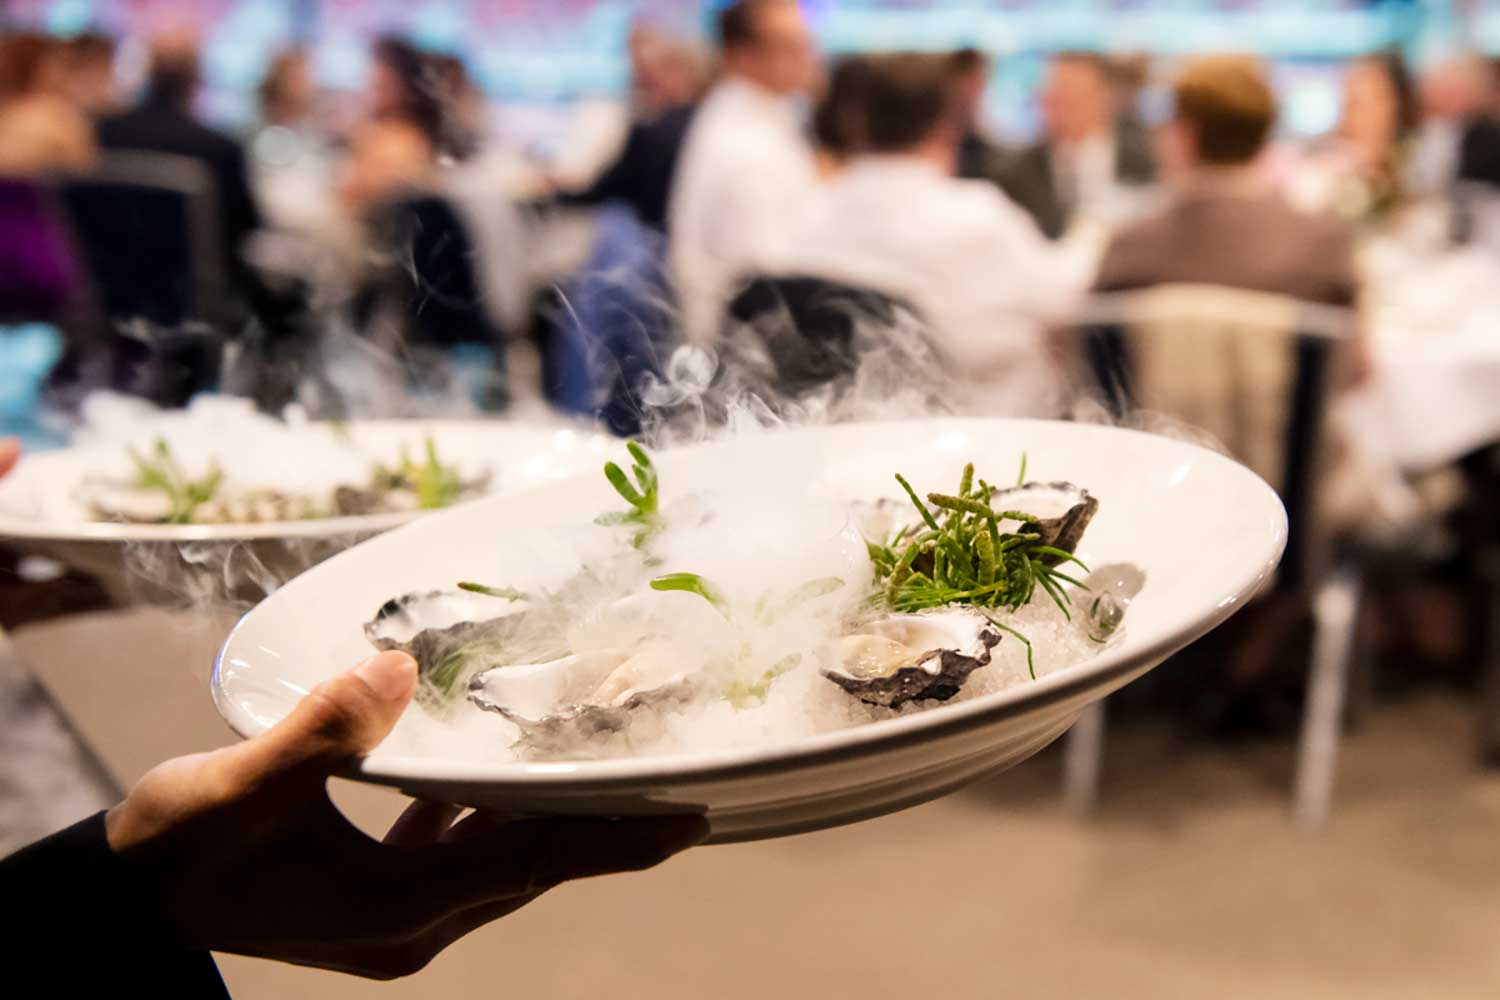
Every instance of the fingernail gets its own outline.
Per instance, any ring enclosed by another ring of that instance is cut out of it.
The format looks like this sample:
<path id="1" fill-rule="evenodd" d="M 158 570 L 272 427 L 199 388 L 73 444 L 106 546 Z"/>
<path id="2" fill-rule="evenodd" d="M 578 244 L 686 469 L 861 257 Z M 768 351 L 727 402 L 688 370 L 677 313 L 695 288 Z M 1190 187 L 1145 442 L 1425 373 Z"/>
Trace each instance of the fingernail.
<path id="1" fill-rule="evenodd" d="M 395 701 L 407 697 L 411 692 L 415 683 L 417 670 L 415 661 L 404 652 L 388 651 L 376 655 L 355 667 L 353 673 L 371 687 L 380 698 L 389 701 Z"/>

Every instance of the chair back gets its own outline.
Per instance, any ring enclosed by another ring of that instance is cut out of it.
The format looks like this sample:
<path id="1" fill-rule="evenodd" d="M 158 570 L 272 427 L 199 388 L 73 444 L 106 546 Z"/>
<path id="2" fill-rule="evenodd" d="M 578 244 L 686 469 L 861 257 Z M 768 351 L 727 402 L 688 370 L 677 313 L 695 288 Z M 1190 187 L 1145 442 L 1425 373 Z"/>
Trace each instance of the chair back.
<path id="1" fill-rule="evenodd" d="M 866 353 L 885 332 L 920 324 L 915 310 L 901 299 L 882 292 L 810 275 L 761 276 L 753 278 L 729 303 L 722 341 L 748 338 L 753 351 L 767 367 L 772 391 L 794 397 L 854 375 Z"/>
<path id="2" fill-rule="evenodd" d="M 414 194 L 395 199 L 377 209 L 371 219 L 375 245 L 385 257 L 384 267 L 362 295 L 356 309 L 366 324 L 390 317 L 394 342 L 381 345 L 397 352 L 406 364 L 414 390 L 439 396 L 468 395 L 468 402 L 487 410 L 503 409 L 508 399 L 504 337 L 487 310 L 477 276 L 475 247 L 466 227 L 449 201 L 438 194 Z"/>
<path id="3" fill-rule="evenodd" d="M 1177 285 L 1097 298 L 1088 311 L 1085 352 L 1108 405 L 1119 415 L 1140 411 L 1157 414 L 1205 433 L 1277 489 L 1290 516 L 1288 544 L 1278 576 L 1279 587 L 1305 587 L 1322 565 L 1327 539 L 1322 487 L 1342 447 L 1329 433 L 1327 415 L 1340 346 L 1355 327 L 1351 311 L 1274 295 L 1210 286 Z"/>
<path id="4" fill-rule="evenodd" d="M 214 180 L 206 167 L 191 158 L 146 152 L 108 152 L 94 173 L 62 183 L 60 193 L 92 286 L 97 310 L 108 325 L 137 319 L 160 327 L 176 327 L 195 320 L 215 327 L 224 314 L 229 283 L 220 240 Z"/>

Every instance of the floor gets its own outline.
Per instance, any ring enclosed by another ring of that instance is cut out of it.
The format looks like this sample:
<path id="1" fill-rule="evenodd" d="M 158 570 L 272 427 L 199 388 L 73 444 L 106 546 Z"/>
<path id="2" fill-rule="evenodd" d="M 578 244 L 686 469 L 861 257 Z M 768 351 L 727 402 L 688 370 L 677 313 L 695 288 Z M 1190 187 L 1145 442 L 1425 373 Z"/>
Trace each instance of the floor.
<path id="1" fill-rule="evenodd" d="M 456 946 L 415 979 L 380 985 L 231 957 L 220 958 L 227 981 L 238 998 L 477 996 L 542 998 L 989 997 L 1298 997 L 1500 997 L 1500 776 L 1474 766 L 1471 704 L 1453 695 L 1425 693 L 1378 705 L 1346 739 L 1333 820 L 1315 835 L 1294 830 L 1288 811 L 1292 746 L 1184 744 L 1156 725 L 1115 726 L 1110 732 L 1102 809 L 1088 821 L 1067 815 L 1057 794 L 1060 759 L 1056 752 L 939 802 L 857 826 L 777 841 L 700 849 L 649 873 L 568 886 Z M 70 736 L 47 718 L 45 702 L 13 663 L 0 691 L 0 838 L 14 845 L 16 815 L 63 817 L 99 795 L 68 751 Z M 334 793 L 370 829 L 400 808 L 394 795 L 342 785 Z M 11 736 L 19 717 L 51 735 L 18 741 Z"/>

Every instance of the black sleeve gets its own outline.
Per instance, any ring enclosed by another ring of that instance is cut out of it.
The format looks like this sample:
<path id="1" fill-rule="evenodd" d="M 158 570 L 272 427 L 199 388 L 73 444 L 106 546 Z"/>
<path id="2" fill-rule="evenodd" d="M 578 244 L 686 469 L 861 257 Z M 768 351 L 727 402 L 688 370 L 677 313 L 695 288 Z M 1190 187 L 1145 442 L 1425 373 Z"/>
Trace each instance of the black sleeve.
<path id="1" fill-rule="evenodd" d="M 619 155 L 599 176 L 589 187 L 581 191 L 559 193 L 559 201 L 565 204 L 582 205 L 594 205 L 609 201 L 618 200 L 634 204 L 638 193 L 639 184 L 636 168 L 643 154 L 642 146 L 645 138 L 643 125 L 637 124 L 631 126 Z"/>
<path id="2" fill-rule="evenodd" d="M 191 950 L 177 941 L 161 911 L 153 884 L 109 848 L 103 811 L 0 861 L 0 904 L 5 908 L 7 973 L 19 981 L 46 982 L 53 996 L 132 994 L 140 987 L 149 996 L 226 999 L 229 995 L 209 952 Z"/>

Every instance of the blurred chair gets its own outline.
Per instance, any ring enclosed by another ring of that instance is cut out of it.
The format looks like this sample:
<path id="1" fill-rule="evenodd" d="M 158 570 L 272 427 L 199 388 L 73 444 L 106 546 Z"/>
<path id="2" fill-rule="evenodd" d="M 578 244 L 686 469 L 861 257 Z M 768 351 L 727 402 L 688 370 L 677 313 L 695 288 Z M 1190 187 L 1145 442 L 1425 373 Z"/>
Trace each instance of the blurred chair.
<path id="1" fill-rule="evenodd" d="M 112 152 L 105 155 L 95 173 L 62 182 L 59 193 L 88 277 L 90 329 L 71 350 L 72 376 L 85 386 L 101 383 L 146 396 L 164 405 L 181 405 L 195 392 L 217 384 L 226 330 L 232 329 L 232 313 L 212 177 L 200 163 L 188 158 L 151 153 Z M 89 371 L 106 358 L 107 371 Z"/>
<path id="2" fill-rule="evenodd" d="M 907 369 L 915 379 L 919 362 L 932 362 L 931 347 L 921 315 L 903 299 L 873 289 L 809 275 L 758 275 L 742 288 L 728 306 L 721 341 L 739 378 L 769 402 L 795 402 L 800 398 L 827 388 L 836 394 L 853 382 L 861 368 L 877 358 L 899 367 L 904 359 L 914 363 Z"/>
<path id="3" fill-rule="evenodd" d="M 878 324 L 893 323 L 902 304 L 882 293 L 816 277 L 802 276 L 760 277 L 752 281 L 729 303 L 728 324 L 750 331 L 758 341 L 774 370 L 777 388 L 793 396 L 852 374 L 858 366 L 857 324 L 865 320 Z"/>
<path id="4" fill-rule="evenodd" d="M 476 274 L 474 244 L 454 208 L 440 195 L 426 195 L 397 199 L 379 208 L 371 221 L 376 246 L 386 259 L 377 277 L 365 288 L 356 307 L 359 318 L 367 322 L 379 313 L 393 317 L 398 328 L 399 347 L 419 389 L 433 389 L 437 382 L 453 382 L 457 367 L 485 370 L 467 372 L 473 382 L 483 384 L 473 402 L 484 410 L 502 410 L 507 400 L 504 336 L 487 312 Z"/>
<path id="5" fill-rule="evenodd" d="M 113 152 L 105 154 L 94 174 L 65 181 L 60 190 L 93 286 L 96 307 L 109 322 L 141 320 L 160 326 L 177 326 L 193 320 L 214 324 L 220 319 L 228 288 L 212 177 L 200 163 L 190 158 L 142 152 Z"/>
<path id="6" fill-rule="evenodd" d="M 1161 415 L 1207 434 L 1277 489 L 1289 513 L 1287 548 L 1273 586 L 1273 595 L 1307 598 L 1314 629 L 1295 787 L 1297 821 L 1308 828 L 1322 824 L 1328 812 L 1349 675 L 1354 653 L 1361 580 L 1350 562 L 1335 559 L 1323 498 L 1339 444 L 1327 433 L 1326 419 L 1340 342 L 1355 328 L 1352 312 L 1271 295 L 1207 286 L 1164 286 L 1157 289 L 1098 298 L 1084 323 L 1084 352 L 1108 404 L 1118 416 L 1139 411 Z M 1098 706 L 1070 740 L 1065 792 L 1073 807 L 1084 812 L 1095 803 L 1102 750 L 1103 708 Z"/>

